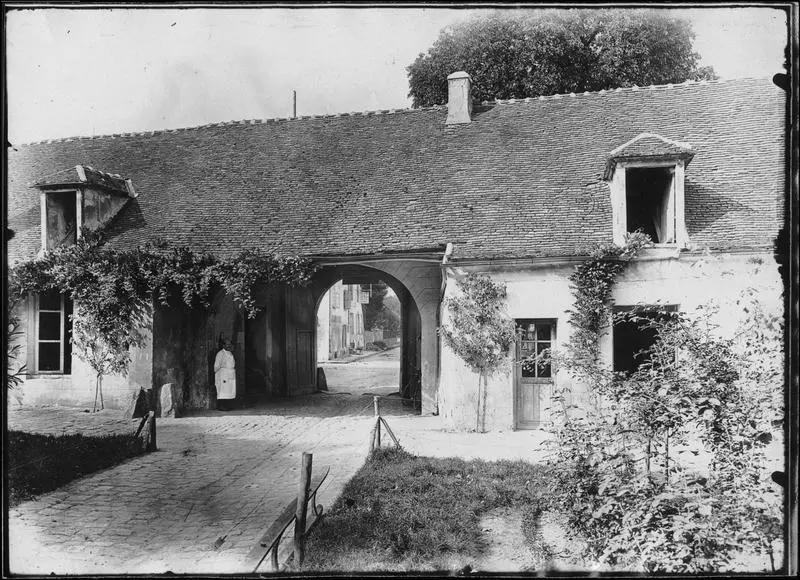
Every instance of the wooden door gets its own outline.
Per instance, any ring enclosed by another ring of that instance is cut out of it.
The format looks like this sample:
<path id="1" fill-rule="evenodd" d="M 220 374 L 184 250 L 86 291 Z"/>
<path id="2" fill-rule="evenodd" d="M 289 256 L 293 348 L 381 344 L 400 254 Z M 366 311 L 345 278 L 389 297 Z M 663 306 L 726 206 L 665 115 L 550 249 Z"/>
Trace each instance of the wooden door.
<path id="1" fill-rule="evenodd" d="M 297 380 L 299 388 L 308 388 L 314 386 L 315 378 L 315 370 L 313 346 L 313 331 L 305 330 L 297 330 Z"/>
<path id="2" fill-rule="evenodd" d="M 545 418 L 544 409 L 549 403 L 552 381 L 551 364 L 546 361 L 534 362 L 532 357 L 548 352 L 552 348 L 555 332 L 555 323 L 549 320 L 518 319 L 517 323 L 518 337 L 516 347 L 516 359 L 520 364 L 515 365 L 515 412 L 517 429 L 535 429 L 541 426 Z M 523 363 L 528 358 L 531 362 Z"/>

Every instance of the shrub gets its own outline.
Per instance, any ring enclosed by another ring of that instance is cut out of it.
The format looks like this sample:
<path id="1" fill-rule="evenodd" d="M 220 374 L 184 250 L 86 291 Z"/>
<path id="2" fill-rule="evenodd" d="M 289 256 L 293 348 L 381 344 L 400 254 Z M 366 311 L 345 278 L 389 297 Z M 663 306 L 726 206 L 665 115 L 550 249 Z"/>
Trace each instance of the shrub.
<path id="1" fill-rule="evenodd" d="M 637 311 L 618 315 L 655 331 L 656 339 L 639 368 L 631 374 L 614 373 L 597 362 L 597 340 L 611 319 L 609 304 L 613 282 L 621 270 L 618 265 L 604 266 L 602 256 L 625 256 L 625 251 L 598 250 L 597 256 L 577 268 L 572 280 L 577 304 L 570 321 L 577 329 L 564 354 L 554 354 L 559 365 L 588 381 L 598 407 L 589 417 L 572 416 L 565 391 L 555 393 L 555 455 L 551 466 L 555 477 L 548 498 L 550 507 L 564 512 L 573 533 L 586 539 L 586 555 L 609 566 L 637 569 L 653 573 L 689 573 L 722 572 L 737 568 L 736 559 L 743 554 L 767 554 L 774 567 L 773 544 L 781 534 L 781 498 L 768 474 L 765 447 L 777 436 L 782 423 L 781 320 L 764 312 L 756 290 L 750 289 L 737 301 L 746 317 L 735 337 L 722 337 L 713 321 L 720 314 L 716 304 L 702 305 L 693 315 L 660 310 L 656 316 L 643 316 Z M 708 457 L 704 471 L 692 458 Z"/>

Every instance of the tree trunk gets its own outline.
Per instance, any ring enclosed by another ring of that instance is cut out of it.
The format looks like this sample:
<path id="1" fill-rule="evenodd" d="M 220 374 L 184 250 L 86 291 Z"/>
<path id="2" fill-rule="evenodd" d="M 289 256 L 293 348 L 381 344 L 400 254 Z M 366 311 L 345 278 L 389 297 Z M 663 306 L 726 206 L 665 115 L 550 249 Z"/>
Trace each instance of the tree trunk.
<path id="1" fill-rule="evenodd" d="M 479 377 L 477 390 L 476 413 L 476 433 L 480 433 L 481 404 L 481 391 L 482 377 L 483 373 L 479 373 Z"/>
<path id="2" fill-rule="evenodd" d="M 483 387 L 483 394 L 482 409 L 481 413 L 482 417 L 481 422 L 481 432 L 484 433 L 486 432 L 485 424 L 486 414 L 486 407 L 488 395 L 488 377 L 485 373 L 483 376 L 484 389 Z"/>
<path id="3" fill-rule="evenodd" d="M 99 393 L 100 397 L 100 409 L 103 410 L 104 406 L 102 384 L 103 374 L 99 375 L 98 376 Z"/>
<path id="4" fill-rule="evenodd" d="M 99 391 L 99 375 L 97 375 L 96 378 L 96 385 L 94 402 L 92 412 L 96 412 L 97 408 L 97 403 Z"/>

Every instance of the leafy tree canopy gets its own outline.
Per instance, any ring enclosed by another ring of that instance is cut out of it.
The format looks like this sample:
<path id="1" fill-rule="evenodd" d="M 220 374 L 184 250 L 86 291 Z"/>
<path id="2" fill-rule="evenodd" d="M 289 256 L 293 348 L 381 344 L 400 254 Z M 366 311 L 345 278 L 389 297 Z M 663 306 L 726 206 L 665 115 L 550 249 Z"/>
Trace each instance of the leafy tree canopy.
<path id="1" fill-rule="evenodd" d="M 363 305 L 364 321 L 365 329 L 369 330 L 382 329 L 390 335 L 398 333 L 400 329 L 400 311 L 393 308 L 399 305 L 394 294 L 388 294 L 389 287 L 384 282 L 378 282 L 370 285 L 372 290 L 368 304 Z"/>
<path id="2" fill-rule="evenodd" d="M 468 21 L 445 28 L 427 53 L 421 53 L 407 69 L 414 108 L 447 103 L 447 75 L 462 69 L 472 75 L 473 97 L 477 101 L 590 91 L 637 85 L 642 86 L 716 78 L 712 67 L 698 67 L 699 54 L 693 51 L 694 34 L 688 21 L 672 16 L 668 11 L 648 9 L 554 9 L 531 11 L 497 11 L 480 15 Z"/>

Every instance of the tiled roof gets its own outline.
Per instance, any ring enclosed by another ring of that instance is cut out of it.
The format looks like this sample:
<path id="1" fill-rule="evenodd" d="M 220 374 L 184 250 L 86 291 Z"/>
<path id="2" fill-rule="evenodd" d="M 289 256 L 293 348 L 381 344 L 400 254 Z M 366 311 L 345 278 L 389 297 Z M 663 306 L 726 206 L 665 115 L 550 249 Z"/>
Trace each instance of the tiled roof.
<path id="1" fill-rule="evenodd" d="M 634 159 L 647 161 L 653 159 L 684 159 L 687 166 L 694 154 L 691 145 L 670 140 L 656 134 L 642 133 L 609 153 L 604 176 L 606 180 L 611 178 L 617 162 Z"/>
<path id="2" fill-rule="evenodd" d="M 87 184 L 96 186 L 114 192 L 135 197 L 126 179 L 117 174 L 111 174 L 88 166 L 76 165 L 76 166 L 54 172 L 38 179 L 33 183 L 34 187 L 46 189 L 55 187 L 72 186 Z"/>
<path id="3" fill-rule="evenodd" d="M 59 169 L 85 164 L 132 178 L 138 194 L 119 214 L 110 232 L 114 243 L 131 246 L 155 237 L 228 256 L 244 248 L 263 248 L 298 255 L 346 255 L 416 251 L 454 245 L 454 258 L 566 256 L 579 253 L 593 242 L 612 239 L 609 187 L 602 177 L 609 153 L 642 133 L 656 134 L 671 141 L 691 143 L 695 156 L 686 173 L 686 221 L 691 242 L 713 248 L 770 246 L 781 223 L 783 206 L 785 93 L 766 79 L 740 79 L 496 102 L 476 109 L 471 124 L 445 126 L 445 107 L 305 118 L 223 123 L 188 129 L 63 140 L 19 146 L 9 154 L 9 226 L 18 233 L 10 244 L 10 256 L 32 255 L 38 248 L 39 206 L 36 192 L 25 185 Z"/>

